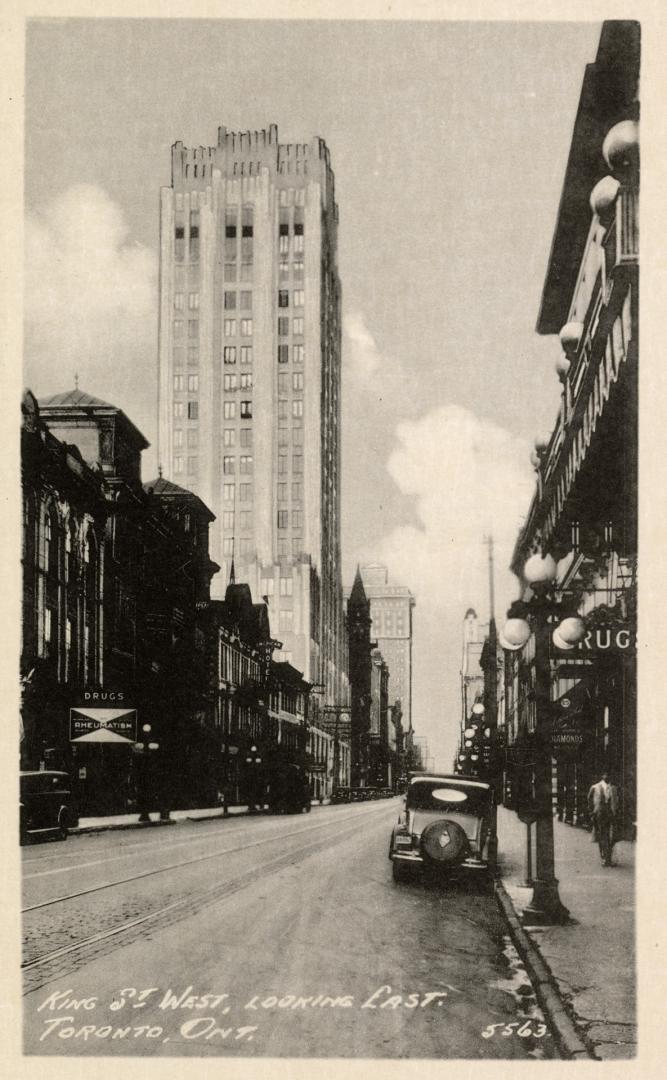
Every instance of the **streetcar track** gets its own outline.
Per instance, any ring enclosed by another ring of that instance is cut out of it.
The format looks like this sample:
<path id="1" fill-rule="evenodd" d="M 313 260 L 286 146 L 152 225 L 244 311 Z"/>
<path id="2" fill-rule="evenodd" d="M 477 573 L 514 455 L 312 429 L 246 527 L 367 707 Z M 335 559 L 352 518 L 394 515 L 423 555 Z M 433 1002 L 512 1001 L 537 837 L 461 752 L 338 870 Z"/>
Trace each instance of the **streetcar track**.
<path id="1" fill-rule="evenodd" d="M 147 855 L 186 846 L 192 846 L 203 841 L 210 836 L 210 833 L 203 833 L 195 839 L 191 836 L 185 839 L 171 842 L 165 841 L 150 845 L 138 843 L 126 846 L 123 853 L 88 862 L 45 870 L 23 875 L 23 881 L 31 880 L 59 873 L 65 873 L 81 869 L 134 857 L 134 854 L 130 853 L 130 848 L 139 850 Z M 240 827 L 224 831 L 226 835 L 236 835 L 244 830 Z M 267 821 L 257 823 L 267 827 L 278 825 L 275 820 Z M 96 854 L 105 850 L 103 847 L 89 854 Z M 80 853 L 72 853 L 70 857 L 81 857 Z"/>
<path id="2" fill-rule="evenodd" d="M 272 815 L 262 818 L 258 816 L 246 817 L 241 815 L 236 824 L 220 815 L 212 818 L 200 818 L 174 819 L 174 825 L 198 824 L 219 826 L 220 821 L 225 821 L 225 834 L 236 834 L 248 828 L 268 828 L 279 824 L 279 818 Z M 143 842 L 133 842 L 123 845 L 124 852 L 140 850 L 149 854 L 162 849 L 180 847 L 194 844 L 204 840 L 214 829 L 207 830 L 201 829 L 197 838 L 191 836 L 182 840 L 165 839 L 151 843 L 147 840 Z M 24 855 L 23 863 L 24 867 L 56 860 L 82 858 L 82 851 L 63 851 L 61 845 L 54 845 L 59 849 L 51 854 L 47 852 L 37 852 L 31 856 Z M 45 870 L 32 873 L 22 873 L 22 880 L 31 880 L 40 876 L 47 876 L 56 871 Z M 90 863 L 56 868 L 57 872 L 65 872 L 82 868 Z M 95 855 L 109 849 L 103 846 L 86 851 L 85 855 Z M 100 862 L 120 860 L 130 855 L 121 854 L 100 860 Z M 93 834 L 76 834 L 76 839 L 93 840 Z M 345 818 L 336 818 L 343 821 L 352 815 L 347 814 Z M 320 807 L 316 809 L 328 809 L 328 807 Z"/>
<path id="3" fill-rule="evenodd" d="M 221 849 L 183 861 L 166 865 L 121 879 L 92 886 L 82 890 L 43 901 L 21 908 L 21 914 L 26 914 L 30 912 L 111 888 L 201 862 L 208 861 L 229 854 L 264 845 L 275 841 L 277 837 L 273 834 L 259 840 Z M 338 825 L 341 821 L 358 820 L 359 814 L 348 814 L 345 818 L 310 825 L 285 833 L 278 834 L 278 839 L 294 837 L 312 831 Z M 383 805 L 382 810 L 387 810 Z"/>
<path id="4" fill-rule="evenodd" d="M 224 883 L 215 885 L 195 895 L 187 895 L 155 911 L 125 922 L 94 935 L 23 962 L 20 967 L 26 974 L 66 956 L 78 953 L 142 926 L 147 923 L 163 920 L 157 927 L 169 925 L 169 916 L 188 905 L 187 916 L 192 916 L 204 907 L 213 903 L 226 900 L 263 877 L 277 873 L 296 861 L 302 862 L 311 854 L 344 840 L 353 832 L 356 825 L 354 820 L 334 838 L 328 837 L 314 839 L 301 847 L 282 854 L 258 867 L 254 867 Z M 24 997 L 49 981 L 49 974 L 40 984 L 24 988 Z M 64 973 L 57 971 L 52 977 L 59 977 Z"/>

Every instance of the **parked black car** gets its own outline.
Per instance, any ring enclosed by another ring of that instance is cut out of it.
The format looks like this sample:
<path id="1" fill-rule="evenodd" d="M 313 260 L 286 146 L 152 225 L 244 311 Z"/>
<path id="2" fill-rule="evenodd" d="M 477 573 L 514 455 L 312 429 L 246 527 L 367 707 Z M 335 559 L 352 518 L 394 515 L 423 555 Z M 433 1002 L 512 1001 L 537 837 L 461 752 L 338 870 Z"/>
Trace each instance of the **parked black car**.
<path id="1" fill-rule="evenodd" d="M 411 779 L 397 825 L 393 829 L 389 851 L 394 880 L 404 880 L 417 870 L 426 867 L 448 873 L 467 873 L 481 875 L 490 885 L 495 871 L 497 850 L 496 805 L 492 786 L 484 782 L 451 775 L 420 774 Z"/>
<path id="2" fill-rule="evenodd" d="M 38 836 L 63 840 L 67 838 L 68 830 L 75 822 L 75 816 L 72 805 L 72 795 L 69 775 L 65 772 L 44 770 L 20 772 L 20 843 L 25 844 L 30 838 Z"/>

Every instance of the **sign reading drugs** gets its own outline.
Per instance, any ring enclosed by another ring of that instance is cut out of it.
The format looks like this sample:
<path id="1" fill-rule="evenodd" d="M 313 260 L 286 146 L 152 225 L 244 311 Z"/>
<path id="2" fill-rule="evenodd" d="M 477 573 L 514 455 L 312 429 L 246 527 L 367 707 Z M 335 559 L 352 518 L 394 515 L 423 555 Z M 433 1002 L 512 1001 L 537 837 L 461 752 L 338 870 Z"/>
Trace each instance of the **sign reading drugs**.
<path id="1" fill-rule="evenodd" d="M 70 709 L 70 741 L 78 743 L 104 743 L 133 744 L 137 737 L 137 709 L 93 707 L 84 706 Z"/>

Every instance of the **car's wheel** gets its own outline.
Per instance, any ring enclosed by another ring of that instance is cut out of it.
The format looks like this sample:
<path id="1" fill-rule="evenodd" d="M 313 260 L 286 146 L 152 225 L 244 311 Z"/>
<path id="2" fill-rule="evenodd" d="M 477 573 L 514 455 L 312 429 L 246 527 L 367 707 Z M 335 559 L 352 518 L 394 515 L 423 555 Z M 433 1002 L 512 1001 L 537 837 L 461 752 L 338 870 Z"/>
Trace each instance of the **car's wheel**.
<path id="1" fill-rule="evenodd" d="M 58 817 L 58 828 L 57 839 L 61 841 L 66 841 L 68 834 L 68 822 L 69 816 L 66 808 L 62 808 Z"/>
<path id="2" fill-rule="evenodd" d="M 424 852 L 433 863 L 440 864 L 451 864 L 457 862 L 465 852 L 467 845 L 467 836 L 459 824 L 448 819 L 434 822 L 425 829 L 422 835 L 422 845 Z"/>
<path id="3" fill-rule="evenodd" d="M 396 860 L 392 860 L 392 876 L 394 881 L 398 883 L 403 883 L 410 880 L 413 872 L 411 868 Z"/>

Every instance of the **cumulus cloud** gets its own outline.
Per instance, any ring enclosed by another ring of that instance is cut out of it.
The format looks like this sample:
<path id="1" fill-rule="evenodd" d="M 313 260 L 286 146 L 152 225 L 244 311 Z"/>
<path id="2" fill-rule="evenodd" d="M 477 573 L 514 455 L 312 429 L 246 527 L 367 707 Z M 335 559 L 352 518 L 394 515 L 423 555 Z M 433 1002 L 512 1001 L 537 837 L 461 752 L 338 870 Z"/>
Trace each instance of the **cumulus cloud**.
<path id="1" fill-rule="evenodd" d="M 386 562 L 394 582 L 407 584 L 416 594 L 414 656 L 415 667 L 414 722 L 418 732 L 429 735 L 432 747 L 438 750 L 441 766 L 450 765 L 450 755 L 459 719 L 462 622 L 467 608 L 472 606 L 484 622 L 488 617 L 489 599 L 486 536 L 494 537 L 496 576 L 496 618 L 501 626 L 507 605 L 516 595 L 517 585 L 507 567 L 521 522 L 528 509 L 534 484 L 527 443 L 497 425 L 459 406 L 448 405 L 397 425 L 396 444 L 388 462 L 388 471 L 403 494 L 414 498 L 415 525 L 396 527 L 368 557 Z"/>
<path id="2" fill-rule="evenodd" d="M 132 239 L 124 213 L 103 189 L 90 185 L 76 185 L 59 194 L 26 222 L 25 277 L 25 380 L 39 397 L 73 387 L 74 373 L 78 373 L 80 387 L 123 407 L 140 427 L 154 427 L 157 302 L 157 261 L 155 253 Z"/>
<path id="3" fill-rule="evenodd" d="M 345 345 L 343 353 L 344 373 L 344 385 L 355 393 L 361 391 L 366 395 L 375 393 L 379 399 L 391 399 L 392 393 L 403 379 L 404 372 L 397 358 L 383 354 L 366 322 L 365 315 L 357 310 L 344 314 L 343 325 L 345 337 Z"/>

